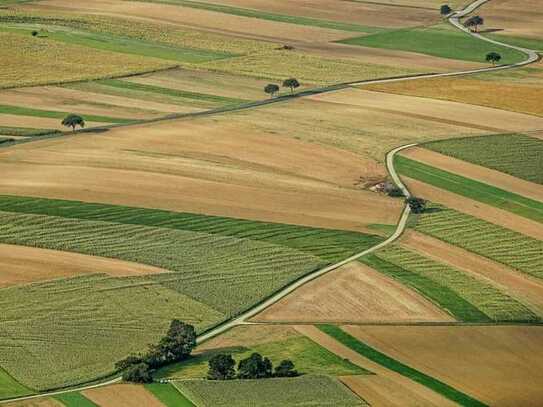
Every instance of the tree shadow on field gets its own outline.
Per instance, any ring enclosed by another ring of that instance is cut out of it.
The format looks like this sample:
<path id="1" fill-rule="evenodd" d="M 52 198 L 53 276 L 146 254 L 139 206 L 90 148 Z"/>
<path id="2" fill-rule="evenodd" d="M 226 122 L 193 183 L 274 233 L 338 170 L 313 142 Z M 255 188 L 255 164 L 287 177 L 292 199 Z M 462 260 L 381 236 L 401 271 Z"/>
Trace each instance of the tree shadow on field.
<path id="1" fill-rule="evenodd" d="M 480 30 L 479 31 L 480 34 L 491 33 L 503 31 L 505 30 L 502 28 L 489 28 Z"/>

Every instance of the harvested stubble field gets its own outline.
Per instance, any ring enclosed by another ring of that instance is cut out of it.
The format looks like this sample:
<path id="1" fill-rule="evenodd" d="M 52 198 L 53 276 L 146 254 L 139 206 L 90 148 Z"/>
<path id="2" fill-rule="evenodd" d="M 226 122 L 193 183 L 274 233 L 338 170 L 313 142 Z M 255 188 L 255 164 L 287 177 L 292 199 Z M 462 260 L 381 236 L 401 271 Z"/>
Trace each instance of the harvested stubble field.
<path id="1" fill-rule="evenodd" d="M 88 399 L 93 402 L 98 406 L 103 407 L 133 407 L 137 406 L 154 407 L 165 407 L 165 405 L 143 386 L 132 384 L 118 384 L 109 386 L 82 391 L 82 394 Z"/>
<path id="2" fill-rule="evenodd" d="M 511 321 L 539 321 L 538 317 L 526 306 L 487 280 L 464 272 L 445 263 L 442 263 L 400 246 L 396 245 L 379 251 L 375 254 L 361 260 L 375 269 L 392 277 L 418 291 L 460 320 L 470 322 Z"/>
<path id="3" fill-rule="evenodd" d="M 543 242 L 526 236 L 511 230 L 454 210 L 433 203 L 433 210 L 418 216 L 417 223 L 415 229 L 420 232 L 427 234 L 451 244 L 504 264 L 516 270 L 537 278 L 542 278 L 543 260 L 541 254 L 543 250 Z"/>
<path id="4" fill-rule="evenodd" d="M 326 376 L 308 375 L 295 378 L 275 378 L 263 380 L 206 381 L 202 380 L 183 381 L 174 383 L 185 394 L 198 405 L 205 407 L 229 407 L 234 405 L 239 407 L 266 406 L 282 406 L 286 407 L 303 406 L 332 406 L 336 407 L 367 406 L 367 404 L 336 379 Z"/>
<path id="5" fill-rule="evenodd" d="M 543 47 L 543 29 L 540 23 L 543 19 L 543 6 L 541 2 L 537 0 L 496 0 L 484 5 L 480 13 L 484 13 L 485 21 L 485 25 L 491 28 L 500 29 L 504 31 L 498 31 L 499 36 L 510 36 L 514 38 L 518 37 L 539 40 L 539 44 Z M 500 40 L 507 42 L 506 37 Z"/>
<path id="6" fill-rule="evenodd" d="M 541 385 L 543 360 L 539 347 L 543 337 L 543 328 L 534 326 L 477 326 L 443 327 L 360 327 L 350 326 L 343 329 L 373 347 L 402 362 L 473 396 L 491 406 L 523 406 L 536 407 L 543 396 Z"/>

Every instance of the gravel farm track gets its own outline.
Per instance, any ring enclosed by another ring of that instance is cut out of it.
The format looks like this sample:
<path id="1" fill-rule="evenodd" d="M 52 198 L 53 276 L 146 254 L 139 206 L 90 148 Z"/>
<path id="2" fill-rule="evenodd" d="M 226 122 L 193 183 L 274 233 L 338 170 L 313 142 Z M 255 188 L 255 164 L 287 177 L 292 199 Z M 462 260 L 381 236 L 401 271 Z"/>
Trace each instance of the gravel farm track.
<path id="1" fill-rule="evenodd" d="M 312 95 L 337 91 L 357 85 L 385 83 L 430 78 L 461 76 L 516 68 L 537 62 L 540 57 L 536 51 L 503 43 L 487 38 L 464 27 L 459 20 L 491 0 L 476 0 L 462 10 L 451 13 L 447 18 L 450 24 L 476 38 L 480 40 L 507 47 L 525 53 L 528 58 L 518 63 L 462 71 L 442 73 L 430 73 L 341 83 L 317 89 L 303 91 L 292 96 L 286 96 L 249 103 L 232 108 L 221 108 L 196 113 L 176 114 L 166 116 L 162 118 L 149 120 L 144 123 L 172 120 L 187 117 L 207 116 L 235 111 L 250 109 Z M 201 343 L 219 335 L 236 326 L 249 323 L 248 320 L 285 297 L 303 285 L 329 272 L 396 241 L 404 232 L 410 212 L 409 206 L 405 206 L 394 233 L 381 243 L 371 248 L 356 254 L 342 261 L 311 273 L 294 282 L 235 318 L 225 322 L 198 336 L 197 342 Z M 116 377 L 103 382 L 29 396 L 3 400 L 0 404 L 39 398 L 110 385 L 121 381 L 121 377 Z M 386 166 L 390 176 L 407 198 L 411 195 L 400 179 L 394 168 L 393 163 L 395 154 L 402 150 L 415 146 L 417 144 L 408 144 L 394 149 L 386 155 Z M 110 128 L 131 125 L 114 125 L 82 130 L 77 133 L 92 133 L 106 131 Z M 51 137 L 63 137 L 61 135 Z M 20 142 L 32 142 L 26 140 Z"/>

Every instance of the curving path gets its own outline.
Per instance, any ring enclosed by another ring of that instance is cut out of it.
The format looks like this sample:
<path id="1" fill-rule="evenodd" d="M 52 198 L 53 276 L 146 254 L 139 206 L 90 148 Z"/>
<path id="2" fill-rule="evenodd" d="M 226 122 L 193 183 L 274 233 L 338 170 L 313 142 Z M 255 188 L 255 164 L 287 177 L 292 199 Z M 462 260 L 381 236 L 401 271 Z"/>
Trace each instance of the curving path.
<path id="1" fill-rule="evenodd" d="M 526 59 L 518 63 L 456 72 L 422 74 L 390 78 L 358 81 L 339 84 L 317 90 L 301 92 L 293 97 L 302 97 L 322 93 L 334 92 L 353 85 L 383 83 L 439 77 L 449 77 L 488 72 L 520 67 L 539 61 L 539 54 L 535 51 L 499 42 L 485 37 L 477 33 L 472 32 L 461 24 L 460 19 L 468 15 L 490 0 L 476 0 L 462 10 L 451 13 L 448 18 L 449 22 L 457 28 L 480 40 L 517 50 L 527 55 Z M 408 218 L 411 212 L 409 206 L 405 206 L 394 233 L 384 241 L 373 247 L 350 257 L 342 261 L 311 273 L 287 286 L 272 296 L 248 310 L 234 319 L 227 321 L 208 331 L 198 336 L 197 342 L 201 343 L 223 333 L 236 326 L 244 324 L 251 318 L 288 295 L 303 285 L 329 272 L 392 243 L 400 237 L 405 229 Z M 235 110 L 243 110 L 287 100 L 293 98 L 292 96 L 250 103 L 234 109 L 218 109 L 197 113 L 189 114 L 173 115 L 151 121 L 175 120 L 182 117 L 212 115 Z M 122 377 L 118 377 L 101 383 L 69 389 L 37 394 L 37 395 L 1 400 L 0 404 L 51 396 L 76 391 L 80 391 L 113 384 L 120 382 Z M 393 163 L 395 154 L 417 144 L 409 144 L 395 148 L 386 155 L 386 166 L 390 176 L 406 197 L 410 197 L 410 193 L 396 172 Z"/>

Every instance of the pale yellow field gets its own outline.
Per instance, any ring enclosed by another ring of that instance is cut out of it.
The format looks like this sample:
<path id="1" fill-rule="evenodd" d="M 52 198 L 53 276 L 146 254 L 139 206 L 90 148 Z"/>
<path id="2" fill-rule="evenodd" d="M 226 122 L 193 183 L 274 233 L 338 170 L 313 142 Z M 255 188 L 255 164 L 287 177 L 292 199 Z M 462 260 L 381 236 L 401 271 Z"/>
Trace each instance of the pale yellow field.
<path id="1" fill-rule="evenodd" d="M 22 401 L 18 402 L 8 403 L 2 406 L 9 407 L 64 407 L 64 405 L 58 401 L 51 398 L 37 398 L 39 399 L 34 399 Z"/>
<path id="2" fill-rule="evenodd" d="M 498 33 L 502 34 L 543 40 L 543 27 L 541 23 L 543 20 L 543 3 L 539 0 L 492 0 L 482 7 L 481 11 L 484 15 L 486 27 L 504 29 Z"/>
<path id="3" fill-rule="evenodd" d="M 134 407 L 138 406 L 153 407 L 164 407 L 164 404 L 159 401 L 155 396 L 145 389 L 142 385 L 124 384 L 117 384 L 115 385 L 107 386 L 83 391 L 82 394 L 87 398 L 101 407 Z"/>

